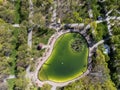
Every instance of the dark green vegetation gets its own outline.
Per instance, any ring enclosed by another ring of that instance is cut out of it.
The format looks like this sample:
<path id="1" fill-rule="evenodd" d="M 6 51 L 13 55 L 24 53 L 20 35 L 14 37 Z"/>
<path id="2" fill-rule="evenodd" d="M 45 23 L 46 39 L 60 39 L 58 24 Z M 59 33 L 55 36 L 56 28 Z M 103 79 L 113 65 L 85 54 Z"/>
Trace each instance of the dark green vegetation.
<path id="1" fill-rule="evenodd" d="M 39 90 L 51 90 L 51 85 L 47 84 L 44 84 L 43 87 L 36 89 Z"/>
<path id="2" fill-rule="evenodd" d="M 110 65 L 109 66 L 111 70 L 111 77 L 112 79 L 115 83 L 117 88 L 120 88 L 120 76 L 119 78 L 120 74 L 120 28 L 118 24 L 119 20 L 118 22 L 116 21 L 112 22 L 116 24 L 116 26 L 112 27 L 113 31 L 112 34 L 113 32 L 113 36 L 112 36 L 110 41 L 111 47 L 111 52 L 110 57 L 111 61 L 109 63 Z"/>
<path id="3" fill-rule="evenodd" d="M 91 73 L 77 81 L 72 83 L 67 86 L 62 88 L 58 88 L 57 90 L 116 90 L 114 83 L 112 82 L 110 78 L 108 66 L 107 62 L 109 59 L 109 57 L 107 55 L 103 54 L 102 50 L 98 49 L 96 53 L 97 55 L 97 57 L 93 57 L 93 67 Z"/>
<path id="4" fill-rule="evenodd" d="M 74 53 L 74 51 L 77 52 L 82 52 L 84 45 L 85 41 L 83 40 L 82 39 L 82 38 L 75 38 L 75 39 L 71 41 L 71 45 L 70 45 L 73 50 Z"/>
<path id="5" fill-rule="evenodd" d="M 84 22 L 84 19 L 87 18 L 88 18 L 88 14 L 84 14 L 87 13 L 87 8 L 88 8 L 86 4 L 87 4 L 87 2 L 83 0 L 61 0 L 57 2 L 59 5 L 57 7 L 58 12 L 57 10 L 58 18 L 60 18 L 63 23 L 79 23 Z"/>
<path id="6" fill-rule="evenodd" d="M 0 5 L 0 18 L 1 18 L 7 22 L 10 23 L 19 23 L 27 19 L 28 17 L 28 0 L 15 0 L 17 1 L 8 0 L 10 1 L 6 0 L 7 1 L 2 3 L 4 4 Z"/>
<path id="7" fill-rule="evenodd" d="M 92 26 L 94 28 L 93 31 L 93 36 L 96 42 L 97 42 L 107 37 L 108 37 L 108 31 L 106 22 L 102 22 L 104 23 L 100 23 L 98 24 L 94 23 L 93 22 Z M 93 25 L 93 24 L 97 24 L 95 25 Z"/>
<path id="8" fill-rule="evenodd" d="M 40 80 L 49 80 L 57 82 L 64 82 L 75 78 L 79 76 L 84 72 L 86 71 L 87 67 L 88 50 L 86 42 L 85 42 L 83 37 L 79 34 L 75 33 L 69 33 L 62 35 L 55 43 L 54 48 L 50 56 L 43 66 L 42 67 L 40 71 L 39 76 Z M 79 40 L 77 39 L 82 40 L 80 41 L 85 43 L 80 43 L 83 45 L 80 45 L 82 50 L 78 52 L 73 51 L 71 47 L 71 42 L 75 40 L 77 40 L 75 39 Z"/>
<path id="9" fill-rule="evenodd" d="M 34 70 L 34 65 L 36 61 L 35 60 L 43 55 L 43 54 L 45 50 L 44 49 L 40 51 L 36 49 L 38 48 L 37 47 L 40 43 L 45 44 L 49 43 L 48 42 L 48 38 L 49 40 L 50 36 L 56 31 L 51 29 L 45 28 L 34 28 L 33 33 L 33 40 L 32 45 L 33 43 L 31 54 L 31 58 L 32 56 L 34 60 L 31 62 L 31 67 L 32 65 L 31 70 Z"/>
<path id="10" fill-rule="evenodd" d="M 19 14 L 20 10 L 20 5 L 21 1 L 20 0 L 16 0 L 18 1 L 15 1 L 15 10 L 16 8 L 15 13 L 16 17 L 15 18 L 15 23 L 19 23 L 20 21 L 20 12 Z"/>
<path id="11" fill-rule="evenodd" d="M 53 9 L 51 9 L 51 6 L 55 6 L 53 4 L 53 0 L 32 0 L 34 9 L 33 17 L 29 18 L 29 0 L 0 0 L 0 90 L 4 90 L 8 89 L 13 90 L 26 90 L 26 89 L 28 82 L 25 77 L 26 71 L 25 71 L 27 66 L 31 64 L 31 71 L 34 70 L 34 62 L 35 64 L 37 58 L 41 56 L 44 51 L 45 50 L 37 51 L 36 49 L 37 45 L 42 42 L 44 44 L 46 44 L 49 37 L 55 32 L 52 30 L 47 28 L 50 23 L 51 17 Z M 107 43 L 111 48 L 111 53 L 109 54 L 110 60 L 106 58 L 108 58 L 108 56 L 103 54 L 102 51 L 105 48 L 99 47 L 100 51 L 98 49 L 97 52 L 97 57 L 96 54 L 93 58 L 93 62 L 92 63 L 95 68 L 92 69 L 92 75 L 91 73 L 82 79 L 73 83 L 63 89 L 68 90 L 75 90 L 73 89 L 80 90 L 96 90 L 100 89 L 105 90 L 114 90 L 114 85 L 111 81 L 109 77 L 109 72 L 111 76 L 112 81 L 114 82 L 117 89 L 120 89 L 120 42 L 119 44 L 120 34 L 119 21 L 117 20 L 111 20 L 111 24 L 112 23 L 116 24 L 112 27 L 113 31 L 112 32 L 113 34 L 110 41 Z M 92 23 L 93 26 L 88 33 L 89 35 L 93 36 L 93 41 L 97 42 L 98 41 L 106 37 L 108 33 L 106 27 L 106 23 L 101 23 L 96 25 L 95 21 L 99 18 L 97 17 L 100 16 L 104 19 L 106 18 L 105 14 L 109 11 L 113 9 L 113 11 L 108 15 L 113 16 L 120 16 L 117 12 L 117 9 L 119 12 L 120 8 L 120 0 L 102 0 L 105 2 L 100 2 L 100 0 L 57 0 L 57 19 L 60 18 L 63 24 L 64 23 L 79 23 L 84 22 L 86 26 L 86 24 Z M 32 49 L 28 51 L 27 42 L 27 30 L 33 26 L 37 26 L 33 29 L 33 42 Z M 16 77 L 17 78 L 6 80 L 9 82 L 4 84 L 3 80 L 10 75 L 15 75 Z M 42 88 L 38 88 L 41 90 L 50 90 L 50 85 L 46 85 Z M 89 18 L 88 11 L 90 9 L 92 9 L 93 14 L 93 18 Z M 16 28 L 12 27 L 12 24 L 14 24 L 17 23 L 20 25 L 20 28 Z M 31 25 L 29 22 L 30 18 L 33 21 L 34 25 Z M 33 90 L 37 90 L 34 85 L 29 89 Z M 95 73 L 99 73 L 100 76 L 101 74 L 101 69 L 102 71 L 103 77 L 97 76 L 99 75 Z M 108 63 L 109 68 L 108 70 L 107 64 Z M 96 31 L 93 34 L 92 31 Z M 104 55 L 105 57 L 105 61 L 104 60 Z M 97 58 L 100 57 L 99 59 Z M 32 58 L 33 60 L 30 59 Z M 109 71 L 110 68 L 110 72 Z"/>
<path id="12" fill-rule="evenodd" d="M 31 64 L 32 68 L 31 70 L 35 69 L 34 68 L 35 59 L 41 56 L 41 55 L 44 50 L 43 50 L 39 53 L 40 52 L 36 50 L 37 44 L 41 43 L 39 42 L 46 43 L 49 38 L 54 32 L 55 31 L 46 29 L 48 27 L 40 28 L 38 29 L 38 27 L 43 26 L 45 26 L 48 19 L 46 19 L 46 15 L 49 16 L 51 15 L 47 15 L 48 11 L 47 10 L 51 5 L 48 3 L 48 4 L 46 4 L 47 1 L 39 0 L 35 1 L 35 3 L 40 4 L 41 3 L 37 3 L 40 1 L 45 4 L 44 6 L 48 8 L 45 9 L 41 10 L 43 7 L 40 8 L 38 4 L 38 8 L 35 7 L 37 7 L 36 4 L 34 4 L 35 10 L 34 16 L 35 17 L 31 18 L 36 26 L 37 26 L 37 29 L 35 29 L 33 31 L 33 35 L 35 35 L 33 40 L 33 46 L 32 50 L 28 50 L 27 43 L 27 29 L 33 26 L 28 23 L 29 5 L 29 0 L 15 0 L 17 1 L 11 0 L 0 0 L 0 90 L 2 87 L 2 90 L 6 90 L 5 88 L 8 86 L 10 90 L 25 90 L 28 83 L 28 81 L 25 77 L 26 71 L 25 71 L 28 65 Z M 8 85 L 4 84 L 2 84 L 4 79 L 10 75 L 15 75 L 16 77 L 13 82 L 13 79 L 9 79 L 8 81 Z M 12 27 L 12 23 L 13 25 L 14 23 L 18 23 L 20 26 L 20 28 L 16 28 Z M 41 37 L 43 37 L 45 40 L 42 41 Z M 33 61 L 31 61 L 31 58 L 33 58 Z M 43 10 L 47 11 L 45 12 L 45 14 Z M 39 17 L 40 19 L 37 18 Z M 49 7 L 48 6 L 48 5 L 49 4 Z M 38 11 L 39 13 L 37 13 Z M 40 13 L 40 15 L 38 14 Z M 39 33 L 40 31 L 40 35 Z M 10 24 L 7 24 L 8 23 Z M 37 33 L 39 34 L 36 34 Z"/>
<path id="13" fill-rule="evenodd" d="M 34 15 L 33 13 L 34 17 L 32 19 L 35 24 L 41 27 L 45 27 L 43 28 L 47 27 L 48 27 L 48 26 L 51 21 L 49 20 L 51 20 L 52 10 L 51 11 L 50 7 L 53 6 L 53 0 L 32 0 L 34 5 L 35 10 L 34 11 Z"/>
<path id="14" fill-rule="evenodd" d="M 0 39 L 1 37 L 0 44 L 0 62 L 0 73 L 1 71 L 0 77 L 0 81 L 3 81 L 5 77 L 9 76 L 10 75 L 14 75 L 17 77 L 14 79 L 9 79 L 8 82 L 8 86 L 10 90 L 15 90 L 19 88 L 20 89 L 25 89 L 28 82 L 24 77 L 26 73 L 26 69 L 29 64 L 33 65 L 32 68 L 33 71 L 34 67 L 35 60 L 33 61 L 30 60 L 31 56 L 34 60 L 42 55 L 42 50 L 40 54 L 39 51 L 36 50 L 37 45 L 41 42 L 44 43 L 46 43 L 48 39 L 54 32 L 54 30 L 44 29 L 35 29 L 33 33 L 37 33 L 39 34 L 32 34 L 35 35 L 33 40 L 37 41 L 39 42 L 33 42 L 33 49 L 32 51 L 28 51 L 27 42 L 27 28 L 21 24 L 21 27 L 19 28 L 15 28 L 11 26 L 12 25 L 6 23 L 2 20 L 0 18 Z M 42 37 L 46 40 L 44 42 L 40 41 L 43 39 L 37 37 Z M 40 35 L 38 32 L 40 31 Z M 1 82 L 0 83 L 2 86 Z"/>
<path id="15" fill-rule="evenodd" d="M 8 82 L 8 86 L 9 90 L 13 90 L 15 82 L 15 79 L 8 79 L 7 82 Z"/>
<path id="16" fill-rule="evenodd" d="M 55 30 L 54 30 L 47 28 L 35 28 L 33 32 L 33 38 L 35 42 L 33 42 L 37 45 L 40 43 L 47 44 L 49 39 L 50 38 L 53 33 L 54 35 Z"/>
<path id="17" fill-rule="evenodd" d="M 1 4 L 0 7 L 0 18 L 1 18 L 7 22 L 10 23 L 15 23 L 15 15 L 16 17 L 15 13 L 16 15 L 15 10 L 14 4 L 13 4 L 9 2 L 4 3 L 6 4 Z"/>
<path id="18" fill-rule="evenodd" d="M 93 20 L 97 20 L 98 16 L 102 16 L 103 20 L 105 17 L 105 15 L 109 10 L 114 9 L 119 10 L 120 8 L 120 1 L 118 0 L 106 0 L 103 2 L 98 2 L 101 0 L 62 0 L 58 1 L 58 3 L 60 5 L 57 6 L 58 14 L 58 18 L 61 18 L 61 21 L 64 23 L 76 23 L 85 22 L 86 24 L 86 18 L 87 20 L 89 19 L 88 12 L 89 9 L 92 9 L 93 15 L 92 21 Z M 115 14 L 113 11 L 112 15 L 117 15 L 119 14 Z"/>
<path id="19" fill-rule="evenodd" d="M 29 59 L 29 56 L 28 58 L 26 52 L 27 52 L 26 48 L 27 48 L 26 42 L 27 44 L 26 39 L 27 31 L 25 27 L 18 28 L 14 28 L 9 24 L 5 23 L 4 21 L 0 19 L 0 39 L 1 37 L 0 44 L 0 58 L 1 56 L 0 61 L 1 61 L 0 66 L 1 70 L 0 68 L 1 73 L 0 77 L 1 77 L 0 79 L 1 81 L 4 80 L 5 75 L 6 76 L 12 75 L 11 74 L 16 76 L 17 78 L 15 79 L 15 83 L 13 82 L 15 84 L 10 84 L 14 86 L 10 86 L 12 87 L 17 88 L 21 88 L 23 87 L 19 85 L 21 84 L 19 84 L 20 83 L 25 84 L 26 83 L 23 83 L 23 80 L 21 77 L 23 77 L 25 74 L 25 70 L 28 65 L 29 61 L 26 59 Z M 16 81 L 20 80 L 19 82 L 19 83 Z M 25 61 L 26 60 L 28 61 Z M 24 81 L 25 82 L 27 81 Z"/>
<path id="20" fill-rule="evenodd" d="M 97 19 L 98 16 L 102 16 L 102 18 L 105 18 L 105 14 L 109 11 L 113 9 L 119 10 L 120 8 L 120 0 L 106 0 L 103 2 L 98 2 L 103 0 L 87 0 L 90 4 L 91 7 L 93 11 L 93 15 L 94 15 L 93 19 Z M 113 11 L 112 14 L 113 15 L 115 15 L 116 17 L 117 13 L 115 14 Z"/>
<path id="21" fill-rule="evenodd" d="M 14 59 L 16 55 L 15 56 L 16 52 L 15 54 L 15 48 L 14 50 L 15 45 L 14 42 L 16 41 L 14 36 L 12 36 L 13 31 L 9 29 L 13 29 L 12 28 L 9 24 L 7 24 L 2 20 L 0 18 L 0 29 L 1 27 L 0 34 L 0 39 L 1 37 L 0 44 L 0 66 L 2 66 L 0 69 L 1 73 L 1 77 L 0 80 L 2 80 L 4 76 L 5 75 L 10 74 L 14 74 L 15 62 L 14 61 L 16 60 Z M 10 56 L 13 58 L 6 58 Z"/>

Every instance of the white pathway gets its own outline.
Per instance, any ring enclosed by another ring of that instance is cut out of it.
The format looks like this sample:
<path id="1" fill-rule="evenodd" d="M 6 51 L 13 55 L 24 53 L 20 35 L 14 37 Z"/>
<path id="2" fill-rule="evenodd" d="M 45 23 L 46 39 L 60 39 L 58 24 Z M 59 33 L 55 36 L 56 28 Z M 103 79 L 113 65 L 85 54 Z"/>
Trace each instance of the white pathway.
<path id="1" fill-rule="evenodd" d="M 32 73 L 32 77 L 31 77 L 33 82 L 36 83 L 37 86 L 41 87 L 46 83 L 47 83 L 53 86 L 52 90 L 54 88 L 55 90 L 55 87 L 60 86 L 64 86 L 74 81 L 78 80 L 82 77 L 88 74 L 89 72 L 89 70 L 87 70 L 84 74 L 79 77 L 74 79 L 67 82 L 61 83 L 57 83 L 50 81 L 40 81 L 38 78 L 38 74 L 39 70 L 46 61 L 50 55 L 53 49 L 54 44 L 57 39 L 58 38 L 63 34 L 70 32 L 70 30 L 65 30 L 67 31 L 60 31 L 59 33 L 55 33 L 54 36 L 53 34 L 49 40 L 48 45 L 50 45 L 50 48 L 46 49 L 46 51 L 43 56 L 44 57 L 42 57 L 38 59 L 38 63 L 36 64 L 36 68 L 35 72 Z"/>
<path id="2" fill-rule="evenodd" d="M 53 49 L 54 44 L 57 39 L 63 34 L 67 33 L 71 31 L 69 28 L 68 30 L 64 31 L 66 30 L 58 32 L 57 32 L 51 36 L 51 38 L 49 40 L 47 45 L 46 46 L 46 50 L 43 56 L 44 57 L 39 58 L 37 63 L 36 66 L 36 70 L 33 72 L 32 72 L 30 76 L 32 77 L 29 77 L 33 80 L 31 81 L 34 82 L 38 87 L 42 87 L 43 85 L 47 83 L 53 86 L 52 89 L 52 90 L 56 90 L 54 89 L 58 86 L 60 86 L 60 87 L 68 85 L 70 83 L 80 79 L 82 77 L 88 74 L 89 72 L 88 68 L 85 73 L 82 73 L 84 74 L 74 79 L 67 82 L 59 83 L 54 82 L 50 81 L 40 81 L 38 78 L 38 74 L 39 70 L 46 61 L 50 55 Z M 91 53 L 93 49 L 104 42 L 104 40 L 99 41 L 101 42 L 96 43 L 93 47 L 89 48 L 90 52 L 89 50 L 89 58 L 92 54 Z M 73 32 L 83 33 L 84 34 L 89 27 L 90 29 L 90 25 L 87 25 L 83 31 L 81 32 L 80 31 L 75 29 L 74 31 L 73 29 Z"/>
<path id="3" fill-rule="evenodd" d="M 29 23 L 33 25 L 34 24 L 31 18 L 33 17 L 33 11 L 34 13 L 33 8 L 33 4 L 32 0 L 29 0 L 29 12 L 30 10 L 29 15 Z M 29 30 L 28 35 L 28 47 L 31 48 L 32 46 L 32 29 L 34 28 L 29 28 L 28 32 Z"/>
<path id="4" fill-rule="evenodd" d="M 47 83 L 53 86 L 51 89 L 51 90 L 55 90 L 57 86 L 61 86 L 60 87 L 68 85 L 70 83 L 80 79 L 82 77 L 88 74 L 90 69 L 89 70 L 89 66 L 86 72 L 82 75 L 74 79 L 67 82 L 61 83 L 57 83 L 50 81 L 40 81 L 38 78 L 38 74 L 39 70 L 46 61 L 50 55 L 53 49 L 54 44 L 57 39 L 58 38 L 63 34 L 67 33 L 71 31 L 69 28 L 68 30 L 64 31 L 57 32 L 51 36 L 51 38 L 49 40 L 47 45 L 43 47 L 47 49 L 46 50 L 43 56 L 44 57 L 39 58 L 38 61 L 35 66 L 36 66 L 36 70 L 34 72 L 30 73 L 29 74 L 30 77 L 32 82 L 34 82 L 34 84 L 35 84 L 39 87 L 41 87 L 45 84 Z M 108 20 L 114 19 L 112 20 L 118 19 L 116 20 L 120 20 L 120 17 L 115 17 L 117 16 L 112 17 L 108 16 L 112 11 L 111 9 L 106 15 L 108 17 L 104 20 L 98 21 L 96 21 L 96 23 L 100 23 L 106 21 L 107 21 L 109 33 L 110 31 L 110 21 Z M 89 47 L 89 59 L 92 55 L 92 51 L 99 45 L 105 42 L 105 40 L 102 40 L 100 41 L 91 47 Z M 85 34 L 87 29 L 91 27 L 90 26 L 89 23 L 84 29 L 83 31 L 82 29 L 82 32 L 76 30 L 72 30 L 75 31 L 76 33 L 76 31 L 82 34 Z M 53 12 L 53 16 L 52 18 L 53 24 L 55 23 L 56 25 L 56 10 L 55 8 Z M 80 25 L 81 24 L 76 24 L 76 25 L 80 26 L 79 25 L 84 27 L 84 24 Z M 74 24 L 72 24 L 69 26 L 74 26 Z M 55 26 L 51 26 L 50 28 L 54 27 Z M 56 26 L 55 29 L 57 29 Z M 92 17 L 91 15 L 90 17 Z"/>
<path id="5" fill-rule="evenodd" d="M 4 83 L 8 82 L 7 81 L 7 79 L 11 79 L 16 78 L 15 75 L 9 75 L 8 77 L 4 79 Z"/>
<path id="6" fill-rule="evenodd" d="M 89 9 L 88 12 L 90 18 L 93 18 L 93 14 L 92 9 Z"/>
<path id="7" fill-rule="evenodd" d="M 16 27 L 17 27 L 17 28 L 21 26 L 18 24 L 14 24 L 11 26 Z"/>

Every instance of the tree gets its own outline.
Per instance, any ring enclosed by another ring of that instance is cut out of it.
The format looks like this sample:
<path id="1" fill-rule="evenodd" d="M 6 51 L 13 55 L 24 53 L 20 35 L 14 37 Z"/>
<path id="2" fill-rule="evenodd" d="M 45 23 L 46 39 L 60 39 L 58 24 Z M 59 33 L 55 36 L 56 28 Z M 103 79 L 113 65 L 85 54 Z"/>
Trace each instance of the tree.
<path id="1" fill-rule="evenodd" d="M 45 84 L 42 88 L 39 89 L 41 90 L 51 90 L 51 86 L 49 84 Z"/>
<path id="2" fill-rule="evenodd" d="M 15 85 L 14 90 L 25 90 L 26 87 L 28 83 L 26 79 L 24 78 L 17 78 L 15 81 Z"/>
<path id="3" fill-rule="evenodd" d="M 45 21 L 46 23 L 45 17 L 40 13 L 35 13 L 33 19 L 32 17 L 32 21 L 33 21 L 35 25 L 37 25 L 41 27 L 44 27 L 45 25 Z M 39 19 L 37 18 L 40 17 Z"/>

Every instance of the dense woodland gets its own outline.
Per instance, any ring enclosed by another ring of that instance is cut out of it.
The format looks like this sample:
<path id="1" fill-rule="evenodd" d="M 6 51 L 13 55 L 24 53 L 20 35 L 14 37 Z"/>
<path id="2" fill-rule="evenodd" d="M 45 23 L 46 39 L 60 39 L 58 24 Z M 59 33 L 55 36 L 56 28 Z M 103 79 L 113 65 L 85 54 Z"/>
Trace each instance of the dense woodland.
<path id="1" fill-rule="evenodd" d="M 29 18 L 29 0 L 0 0 L 0 90 L 27 90 L 26 87 L 29 82 L 29 81 L 25 76 L 26 72 L 26 68 L 30 65 L 32 66 L 31 71 L 34 70 L 34 65 L 37 58 L 41 56 L 44 51 L 45 50 L 39 51 L 37 51 L 37 45 L 40 43 L 46 44 L 49 38 L 49 37 L 56 31 L 52 29 L 48 29 L 48 25 L 51 23 L 52 11 L 51 7 L 54 6 L 53 0 L 31 0 L 33 1 L 34 9 L 33 17 Z M 57 90 L 115 90 L 120 89 L 120 25 L 117 20 L 111 20 L 111 24 L 112 23 L 116 24 L 112 27 L 112 31 L 113 35 L 109 38 L 111 39 L 106 43 L 110 46 L 110 54 L 107 54 L 109 55 L 103 53 L 104 48 L 104 44 L 99 47 L 98 47 L 95 54 L 92 58 L 93 59 L 92 64 L 92 68 L 93 66 L 91 73 L 79 80 L 68 85 L 69 86 L 62 87 L 58 87 Z M 57 0 L 57 18 L 60 18 L 62 24 L 67 23 L 84 23 L 86 24 L 91 23 L 91 28 L 89 33 L 93 38 L 95 42 L 97 42 L 107 37 L 109 37 L 106 22 L 101 23 L 96 25 L 95 21 L 99 18 L 97 17 L 100 16 L 104 19 L 107 17 L 105 15 L 109 10 L 114 9 L 114 11 L 109 15 L 114 16 L 120 16 L 120 14 L 119 14 L 115 12 L 116 10 L 120 11 L 120 0 L 105 0 L 105 2 L 98 2 L 101 0 Z M 33 36 L 32 49 L 30 49 L 27 45 L 27 41 L 28 29 L 34 26 L 35 25 L 36 27 L 33 28 Z M 30 90 L 50 90 L 51 86 L 47 85 L 46 85 L 42 88 L 38 88 L 33 85 Z M 89 18 L 88 11 L 90 9 L 92 9 L 93 13 L 93 18 Z M 16 77 L 13 79 L 7 79 L 7 82 L 5 82 L 7 77 L 10 75 L 14 75 Z M 29 19 L 33 20 L 34 25 L 32 25 L 29 23 Z M 13 27 L 13 24 L 18 24 L 21 26 L 19 27 Z M 94 29 L 94 33 L 92 33 L 93 31 Z M 30 59 L 32 58 L 33 60 Z"/>
<path id="2" fill-rule="evenodd" d="M 119 39 L 120 41 L 120 25 L 117 25 L 119 24 L 115 22 L 116 24 L 116 26 L 112 27 L 113 29 L 113 36 L 111 38 L 110 42 L 111 48 L 111 52 L 110 57 L 111 61 L 109 63 L 110 65 L 109 66 L 111 70 L 111 77 L 112 79 L 115 83 L 118 88 L 120 88 L 120 76 L 119 78 L 120 74 L 120 47 L 119 43 L 120 45 Z"/>

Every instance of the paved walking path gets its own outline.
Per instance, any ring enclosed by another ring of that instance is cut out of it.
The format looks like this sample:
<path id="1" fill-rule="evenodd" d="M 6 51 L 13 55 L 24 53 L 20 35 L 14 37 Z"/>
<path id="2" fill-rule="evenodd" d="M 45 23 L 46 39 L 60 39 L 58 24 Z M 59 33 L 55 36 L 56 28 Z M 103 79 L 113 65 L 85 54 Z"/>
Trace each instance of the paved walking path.
<path id="1" fill-rule="evenodd" d="M 34 12 L 33 8 L 33 4 L 32 0 L 29 0 L 29 11 L 30 9 L 29 16 L 29 23 L 33 25 L 34 25 L 34 24 L 31 18 L 33 17 L 33 12 Z M 28 47 L 31 48 L 32 46 L 32 33 L 33 27 L 31 27 L 30 29 L 29 27 L 28 34 Z"/>
<path id="2" fill-rule="evenodd" d="M 39 70 L 46 61 L 50 55 L 53 49 L 54 44 L 57 39 L 62 35 L 66 33 L 71 32 L 71 30 L 69 29 L 65 31 L 56 32 L 54 35 L 52 35 L 48 42 L 48 45 L 51 46 L 47 48 L 43 56 L 44 57 L 42 57 L 38 59 L 38 63 L 36 64 L 36 68 L 35 72 L 33 72 L 32 76 L 32 80 L 35 84 L 36 83 L 37 86 L 41 87 L 46 83 L 50 84 L 50 85 L 54 86 L 54 88 L 58 86 L 64 86 L 74 81 L 78 80 L 82 77 L 89 73 L 89 70 L 87 70 L 84 74 L 77 78 L 73 80 L 71 80 L 67 82 L 62 83 L 58 83 L 50 81 L 40 81 L 38 78 L 38 74 Z"/>
<path id="3" fill-rule="evenodd" d="M 16 78 L 15 75 L 9 75 L 8 77 L 4 79 L 4 83 L 8 82 L 7 81 L 7 79 L 12 79 Z"/>
<path id="4" fill-rule="evenodd" d="M 80 79 L 82 77 L 88 74 L 91 67 L 88 68 L 85 73 L 84 73 L 78 77 L 74 79 L 67 82 L 59 83 L 54 82 L 50 81 L 43 81 L 39 80 L 38 75 L 38 73 L 43 64 L 44 64 L 50 55 L 53 49 L 54 44 L 57 39 L 62 35 L 64 34 L 72 31 L 73 32 L 77 32 L 83 35 L 84 36 L 87 31 L 90 27 L 90 25 L 88 25 L 84 28 L 85 29 L 81 31 L 79 30 L 74 29 L 62 30 L 59 32 L 55 32 L 57 33 L 53 34 L 49 40 L 47 46 L 46 44 L 46 49 L 44 54 L 43 57 L 39 58 L 38 61 L 35 66 L 36 70 L 33 72 L 32 73 L 30 76 L 31 76 L 32 82 L 34 82 L 38 87 L 42 87 L 43 85 L 47 83 L 53 86 L 52 89 L 53 90 L 56 88 L 54 87 L 60 86 L 60 87 L 68 85 L 70 83 Z M 96 43 L 93 47 L 89 48 L 89 58 L 93 55 L 91 54 L 93 49 L 99 45 L 100 44 L 104 42 L 104 40 L 99 41 L 101 42 Z M 87 41 L 90 40 L 86 37 L 85 37 Z M 89 62 L 90 64 L 90 61 Z"/>
<path id="5" fill-rule="evenodd" d="M 14 24 L 11 26 L 19 28 L 21 26 L 18 24 Z"/>
<path id="6" fill-rule="evenodd" d="M 46 50 L 43 56 L 44 57 L 42 57 L 38 59 L 38 63 L 36 65 L 36 69 L 34 73 L 33 71 L 32 80 L 35 84 L 36 83 L 37 86 L 41 87 L 46 83 L 47 83 L 53 86 L 53 88 L 57 87 L 58 86 L 64 86 L 74 81 L 78 80 L 82 77 L 88 74 L 89 72 L 89 70 L 85 70 L 87 71 L 82 75 L 74 79 L 67 82 L 59 83 L 54 82 L 50 81 L 40 81 L 38 78 L 38 74 L 39 70 L 46 61 L 50 55 L 53 49 L 54 44 L 57 39 L 62 35 L 64 34 L 72 31 L 73 32 L 77 32 L 81 34 L 82 34 L 86 33 L 88 28 L 90 28 L 90 25 L 88 25 L 88 27 L 87 25 L 83 31 L 75 30 L 77 29 L 71 30 L 72 29 L 65 30 L 59 31 L 61 32 L 56 32 L 56 33 L 52 35 L 48 42 L 48 43 L 47 47 L 49 44 L 49 46 Z M 104 40 L 99 41 L 101 42 L 96 43 L 93 47 L 89 48 L 90 49 L 89 54 L 90 57 L 91 55 L 91 53 L 93 49 L 104 42 Z"/>
<path id="7" fill-rule="evenodd" d="M 85 29 L 81 31 L 79 30 L 74 29 L 62 30 L 59 32 L 55 32 L 57 33 L 53 34 L 49 40 L 47 45 L 45 45 L 50 47 L 46 47 L 46 50 L 43 56 L 44 57 L 39 58 L 37 64 L 36 63 L 36 68 L 35 72 L 32 73 L 32 80 L 35 84 L 36 83 L 37 86 L 41 87 L 46 83 L 47 83 L 53 86 L 52 89 L 52 90 L 56 88 L 54 87 L 60 86 L 64 86 L 74 81 L 78 80 L 82 77 L 88 74 L 91 67 L 92 66 L 89 67 L 85 73 L 77 78 L 76 78 L 73 80 L 67 81 L 69 82 L 58 83 L 50 81 L 40 81 L 38 78 L 38 73 L 43 64 L 44 64 L 50 55 L 53 49 L 54 44 L 55 42 L 61 35 L 72 31 L 73 32 L 77 32 L 83 35 L 84 36 L 87 31 L 90 27 L 90 25 L 88 25 L 84 28 Z M 89 47 L 89 58 L 92 58 L 90 57 L 94 54 L 92 53 L 95 48 L 97 48 L 97 46 L 105 42 L 105 40 L 102 40 L 100 41 L 92 46 L 93 47 Z M 85 37 L 88 43 L 89 38 Z M 90 64 L 90 61 L 89 62 Z"/>
<path id="8" fill-rule="evenodd" d="M 55 0 L 54 4 L 55 2 L 55 7 L 53 11 L 52 20 L 52 22 L 49 28 L 54 28 L 57 32 L 51 36 L 51 38 L 49 40 L 47 45 L 44 45 L 43 49 L 44 48 L 46 49 L 45 52 L 42 57 L 37 60 L 38 61 L 35 66 L 36 70 L 33 72 L 29 72 L 29 68 L 30 68 L 29 66 L 28 69 L 25 71 L 29 74 L 26 75 L 26 77 L 28 76 L 34 84 L 35 84 L 39 87 L 41 87 L 45 84 L 47 83 L 53 86 L 51 89 L 52 90 L 56 90 L 56 87 L 59 86 L 61 87 L 64 86 L 68 85 L 70 83 L 80 79 L 82 77 L 86 75 L 90 72 L 92 66 L 91 66 L 90 62 L 91 63 L 92 60 L 91 57 L 93 54 L 93 52 L 98 46 L 99 45 L 105 42 L 105 40 L 102 40 L 95 44 L 91 43 L 92 42 L 89 37 L 86 33 L 89 28 L 90 28 L 90 24 L 87 25 L 86 28 L 83 22 L 83 24 L 68 24 L 68 26 L 72 27 L 70 28 L 75 27 L 85 27 L 82 31 L 81 31 L 74 29 L 70 30 L 72 29 L 65 30 L 67 31 L 63 30 L 62 29 L 59 33 L 58 31 L 60 28 L 60 26 L 55 26 L 57 25 L 56 22 L 56 4 L 57 4 Z M 72 31 L 73 32 L 77 32 L 83 35 L 87 41 L 90 47 L 89 48 L 88 65 L 89 63 L 90 65 L 88 67 L 88 68 L 85 73 L 82 73 L 84 74 L 74 79 L 67 82 L 61 83 L 57 83 L 50 81 L 42 81 L 38 79 L 38 73 L 43 64 L 44 64 L 50 55 L 53 49 L 54 44 L 57 39 L 63 34 L 70 32 Z M 117 16 L 110 17 L 109 14 L 114 10 L 111 10 L 106 14 L 107 18 L 103 20 L 99 20 L 95 22 L 98 23 L 100 23 L 106 21 L 107 21 L 108 30 L 110 35 L 112 35 L 111 32 L 111 28 L 110 30 L 111 26 L 110 22 L 111 18 L 113 20 L 117 19 L 115 20 L 120 20 L 120 17 L 115 17 Z M 32 29 L 28 35 L 28 46 L 31 47 L 32 45 Z M 33 13 L 33 5 L 31 0 L 29 0 L 30 8 L 31 13 L 30 11 L 29 16 L 30 17 L 34 16 L 32 15 Z M 91 19 L 93 16 L 92 11 L 90 8 L 88 12 L 90 17 Z M 33 23 L 31 19 L 30 22 L 31 23 Z"/>

